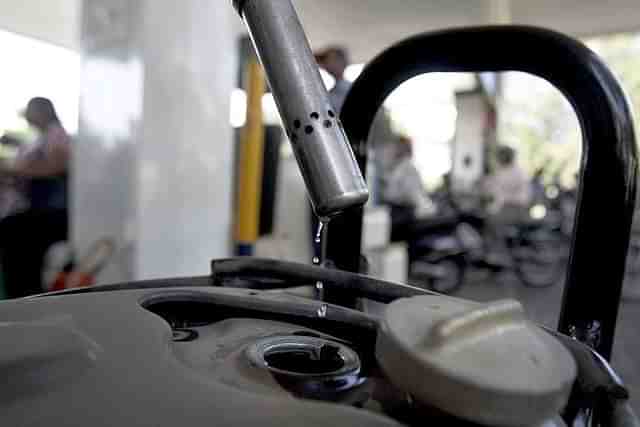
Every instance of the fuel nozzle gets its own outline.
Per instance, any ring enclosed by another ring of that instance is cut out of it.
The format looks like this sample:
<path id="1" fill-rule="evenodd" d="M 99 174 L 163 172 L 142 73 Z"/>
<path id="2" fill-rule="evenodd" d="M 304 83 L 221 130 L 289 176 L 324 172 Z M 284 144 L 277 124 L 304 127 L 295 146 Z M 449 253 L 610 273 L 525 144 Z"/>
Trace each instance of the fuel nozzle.
<path id="1" fill-rule="evenodd" d="M 367 187 L 337 113 L 332 107 L 310 47 L 296 12 L 290 0 L 233 0 L 234 5 L 244 20 L 263 66 L 304 180 L 315 212 L 320 218 L 328 218 L 346 209 L 364 204 L 368 198 Z"/>

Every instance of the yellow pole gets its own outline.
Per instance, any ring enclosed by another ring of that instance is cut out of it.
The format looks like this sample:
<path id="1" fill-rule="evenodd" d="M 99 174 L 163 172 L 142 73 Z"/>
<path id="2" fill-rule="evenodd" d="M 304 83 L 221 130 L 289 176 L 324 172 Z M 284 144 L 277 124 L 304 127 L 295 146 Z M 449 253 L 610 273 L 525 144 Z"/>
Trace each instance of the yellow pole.
<path id="1" fill-rule="evenodd" d="M 255 59 L 251 59 L 246 68 L 247 94 L 247 116 L 240 143 L 239 180 L 237 199 L 236 239 L 238 255 L 253 255 L 253 246 L 258 238 L 259 232 L 259 223 L 263 161 L 264 133 L 262 111 L 262 98 L 265 92 L 265 78 L 260 63 Z"/>

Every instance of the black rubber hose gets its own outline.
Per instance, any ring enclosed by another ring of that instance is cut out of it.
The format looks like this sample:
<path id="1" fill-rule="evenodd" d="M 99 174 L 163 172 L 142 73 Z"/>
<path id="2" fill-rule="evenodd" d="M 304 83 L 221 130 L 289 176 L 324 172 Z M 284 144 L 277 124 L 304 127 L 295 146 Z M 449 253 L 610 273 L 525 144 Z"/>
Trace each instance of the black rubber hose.
<path id="1" fill-rule="evenodd" d="M 247 257 L 213 260 L 211 266 L 213 282 L 217 285 L 230 286 L 224 282 L 235 282 L 237 286 L 255 288 L 254 283 L 261 284 L 261 289 L 278 289 L 308 285 L 313 285 L 317 282 L 322 282 L 325 290 L 332 290 L 337 293 L 369 298 L 378 302 L 387 303 L 399 298 L 411 297 L 421 295 L 435 295 L 435 293 L 417 287 L 384 281 L 363 275 L 311 265 L 275 260 Z"/>

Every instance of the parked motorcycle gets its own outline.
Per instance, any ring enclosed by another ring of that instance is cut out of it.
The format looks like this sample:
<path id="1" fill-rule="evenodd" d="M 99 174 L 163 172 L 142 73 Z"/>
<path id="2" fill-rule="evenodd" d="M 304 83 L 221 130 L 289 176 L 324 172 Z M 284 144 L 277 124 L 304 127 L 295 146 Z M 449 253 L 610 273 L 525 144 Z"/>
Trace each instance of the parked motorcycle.
<path id="1" fill-rule="evenodd" d="M 416 243 L 410 246 L 410 257 L 409 282 L 416 286 L 421 286 L 443 294 L 449 294 L 454 293 L 460 289 L 464 283 L 468 267 L 474 260 L 480 258 L 483 244 L 482 237 L 471 225 L 464 222 L 456 225 L 453 229 L 431 235 L 425 236 Z"/>

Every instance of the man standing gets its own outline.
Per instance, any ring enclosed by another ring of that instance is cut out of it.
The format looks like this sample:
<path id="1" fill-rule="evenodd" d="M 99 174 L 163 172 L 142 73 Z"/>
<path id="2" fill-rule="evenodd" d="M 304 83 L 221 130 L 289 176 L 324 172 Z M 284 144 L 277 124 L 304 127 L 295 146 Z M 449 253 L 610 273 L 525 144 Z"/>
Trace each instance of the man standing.
<path id="1" fill-rule="evenodd" d="M 486 247 L 486 262 L 491 265 L 502 267 L 509 265 L 506 245 L 507 233 L 506 235 L 507 226 L 520 223 L 527 218 L 529 214 L 528 210 L 531 202 L 531 188 L 530 181 L 525 171 L 518 165 L 515 150 L 507 146 L 500 146 L 496 152 L 497 168 L 494 173 L 487 177 L 483 183 L 483 190 L 489 202 L 487 209 L 489 215 L 485 229 Z"/>
<path id="2" fill-rule="evenodd" d="M 335 84 L 329 93 L 331 102 L 338 115 L 339 115 L 348 93 L 350 89 L 351 85 L 345 78 L 345 71 L 350 62 L 347 50 L 341 47 L 335 46 L 331 46 L 316 55 L 319 66 L 326 70 L 335 80 Z"/>
<path id="3" fill-rule="evenodd" d="M 383 193 L 385 202 L 394 206 L 404 207 L 410 210 L 412 215 L 417 220 L 431 218 L 437 216 L 437 208 L 427 193 L 424 187 L 421 176 L 413 161 L 413 154 L 412 141 L 406 137 L 400 137 L 397 143 L 393 145 L 395 149 L 394 164 L 393 168 L 386 183 Z"/>
<path id="4" fill-rule="evenodd" d="M 531 188 L 530 181 L 525 171 L 518 165 L 515 150 L 507 146 L 502 146 L 498 148 L 496 158 L 498 167 L 494 173 L 486 178 L 484 182 L 484 189 L 487 195 L 490 199 L 489 212 L 493 214 L 505 214 L 507 210 L 511 210 L 515 213 L 518 211 L 523 212 L 528 209 L 531 199 Z"/>

